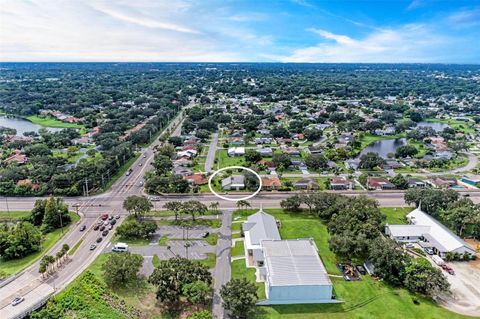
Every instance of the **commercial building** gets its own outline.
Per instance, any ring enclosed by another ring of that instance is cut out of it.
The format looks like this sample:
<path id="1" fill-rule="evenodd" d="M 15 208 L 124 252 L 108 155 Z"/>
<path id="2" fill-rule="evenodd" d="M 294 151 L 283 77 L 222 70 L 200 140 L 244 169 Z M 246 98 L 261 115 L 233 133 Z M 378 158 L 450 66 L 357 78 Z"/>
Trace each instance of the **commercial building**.
<path id="1" fill-rule="evenodd" d="M 476 253 L 475 249 L 434 218 L 417 208 L 406 216 L 409 223 L 408 225 L 385 225 L 385 233 L 393 239 L 399 242 L 416 242 L 422 247 L 427 248 L 431 248 L 436 255 L 437 253 L 440 257 L 444 257 L 448 253 L 458 253 L 463 255 L 465 253 L 474 254 Z"/>

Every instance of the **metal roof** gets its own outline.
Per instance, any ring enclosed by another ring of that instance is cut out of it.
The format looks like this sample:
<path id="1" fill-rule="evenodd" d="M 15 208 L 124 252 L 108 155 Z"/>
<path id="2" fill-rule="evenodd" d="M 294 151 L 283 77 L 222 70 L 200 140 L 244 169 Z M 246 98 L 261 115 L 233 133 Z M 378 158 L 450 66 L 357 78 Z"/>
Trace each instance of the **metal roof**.
<path id="1" fill-rule="evenodd" d="M 262 240 L 279 240 L 281 239 L 275 218 L 273 216 L 266 213 L 262 210 L 248 217 L 247 221 L 243 225 L 243 229 L 245 232 L 249 231 L 250 244 L 259 245 Z"/>
<path id="2" fill-rule="evenodd" d="M 391 235 L 397 237 L 409 237 L 407 236 L 416 237 L 420 237 L 429 232 L 430 228 L 430 226 L 418 225 L 387 225 L 388 228 Z"/>
<path id="3" fill-rule="evenodd" d="M 316 246 L 312 239 L 299 239 L 295 240 L 265 240 L 261 243 L 263 248 L 265 259 L 265 266 L 267 269 L 267 279 L 270 286 L 301 286 L 324 285 L 332 285 L 324 266 L 319 257 Z"/>

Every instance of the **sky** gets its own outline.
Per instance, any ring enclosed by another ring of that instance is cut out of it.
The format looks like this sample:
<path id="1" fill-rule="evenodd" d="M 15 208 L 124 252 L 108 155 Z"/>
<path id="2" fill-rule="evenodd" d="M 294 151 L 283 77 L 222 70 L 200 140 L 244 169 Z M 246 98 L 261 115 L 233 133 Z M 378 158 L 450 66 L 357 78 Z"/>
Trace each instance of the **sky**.
<path id="1" fill-rule="evenodd" d="M 252 1 L 210 0 L 0 0 L 0 61 L 89 61 L 226 62 L 298 62 L 427 63 L 480 63 L 480 0 L 354 0 L 350 1 L 338 0 L 321 1 L 307 0 L 256 0 Z"/>

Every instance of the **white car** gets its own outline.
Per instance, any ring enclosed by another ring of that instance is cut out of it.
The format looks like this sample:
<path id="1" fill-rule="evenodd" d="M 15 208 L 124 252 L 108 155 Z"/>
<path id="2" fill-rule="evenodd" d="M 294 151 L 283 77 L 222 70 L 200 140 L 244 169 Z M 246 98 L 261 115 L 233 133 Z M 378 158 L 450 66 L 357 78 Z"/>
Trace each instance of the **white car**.
<path id="1" fill-rule="evenodd" d="M 15 306 L 23 302 L 24 301 L 24 297 L 17 297 L 13 299 L 11 303 L 12 306 Z"/>

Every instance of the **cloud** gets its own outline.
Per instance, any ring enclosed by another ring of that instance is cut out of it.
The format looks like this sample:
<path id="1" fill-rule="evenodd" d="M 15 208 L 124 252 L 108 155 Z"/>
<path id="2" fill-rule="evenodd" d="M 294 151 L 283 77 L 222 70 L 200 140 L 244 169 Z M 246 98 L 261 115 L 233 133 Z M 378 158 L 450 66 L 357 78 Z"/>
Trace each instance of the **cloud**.
<path id="1" fill-rule="evenodd" d="M 229 20 L 239 22 L 261 21 L 263 21 L 267 19 L 267 15 L 260 13 L 250 12 L 252 13 L 244 14 L 238 14 L 228 17 Z"/>
<path id="2" fill-rule="evenodd" d="M 92 6 L 96 10 L 105 14 L 111 17 L 125 22 L 130 23 L 149 28 L 156 28 L 174 31 L 187 33 L 200 34 L 200 32 L 184 26 L 177 24 L 157 20 L 144 15 L 136 11 L 131 8 L 125 9 L 119 7 L 115 7 L 96 4 Z"/>
<path id="3" fill-rule="evenodd" d="M 408 6 L 406 9 L 408 11 L 416 9 L 420 7 L 421 7 L 425 6 L 427 1 L 425 0 L 413 0 Z"/>
<path id="4" fill-rule="evenodd" d="M 480 25 L 480 7 L 478 8 L 470 9 L 466 9 L 456 12 L 452 14 L 448 17 L 448 21 L 452 24 L 456 26 L 463 26 L 470 27 L 478 25 Z"/>
<path id="5" fill-rule="evenodd" d="M 307 30 L 320 36 L 323 40 L 317 45 L 294 50 L 291 55 L 283 56 L 273 56 L 271 55 L 265 56 L 274 60 L 285 62 L 385 62 L 393 63 L 408 62 L 441 62 L 446 57 L 437 54 L 436 52 L 442 52 L 440 48 L 451 45 L 454 41 L 446 37 L 438 35 L 426 26 L 419 24 L 410 24 L 394 29 L 392 28 L 388 29 L 376 30 L 365 37 L 360 39 L 354 39 L 345 35 L 335 34 L 325 30 L 317 29 L 309 29 Z"/>
<path id="6" fill-rule="evenodd" d="M 292 2 L 301 6 L 308 7 L 306 8 L 311 8 L 316 7 L 308 1 L 306 0 L 291 0 Z"/>

